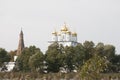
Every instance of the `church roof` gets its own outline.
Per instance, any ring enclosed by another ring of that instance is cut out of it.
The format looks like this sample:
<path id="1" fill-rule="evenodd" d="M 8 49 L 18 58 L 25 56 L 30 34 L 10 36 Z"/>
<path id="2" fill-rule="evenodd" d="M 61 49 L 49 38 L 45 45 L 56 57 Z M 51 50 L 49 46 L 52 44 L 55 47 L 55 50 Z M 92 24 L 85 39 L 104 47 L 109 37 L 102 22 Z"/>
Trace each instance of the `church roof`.
<path id="1" fill-rule="evenodd" d="M 70 31 L 65 22 L 64 25 L 62 27 L 60 32 L 57 32 L 56 30 L 53 32 L 51 33 L 56 36 L 61 36 L 62 33 L 68 34 L 73 36 L 77 36 L 77 33 L 75 32 Z"/>
<path id="2" fill-rule="evenodd" d="M 21 29 L 20 35 L 23 35 L 23 31 Z"/>

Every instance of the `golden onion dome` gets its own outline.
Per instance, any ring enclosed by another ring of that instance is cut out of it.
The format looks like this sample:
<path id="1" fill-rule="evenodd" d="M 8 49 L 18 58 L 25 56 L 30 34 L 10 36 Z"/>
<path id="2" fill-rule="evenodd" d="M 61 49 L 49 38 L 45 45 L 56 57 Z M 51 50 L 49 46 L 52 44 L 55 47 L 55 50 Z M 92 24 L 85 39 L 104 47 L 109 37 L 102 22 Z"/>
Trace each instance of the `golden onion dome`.
<path id="1" fill-rule="evenodd" d="M 57 32 L 55 31 L 53 32 L 52 33 L 52 34 L 57 36 Z"/>
<path id="2" fill-rule="evenodd" d="M 61 31 L 68 31 L 68 29 L 65 23 L 64 25 L 61 29 Z"/>
<path id="3" fill-rule="evenodd" d="M 75 32 L 72 33 L 73 36 L 77 36 L 77 33 Z"/>
<path id="4" fill-rule="evenodd" d="M 70 31 L 66 31 L 66 34 L 71 34 L 71 32 Z"/>

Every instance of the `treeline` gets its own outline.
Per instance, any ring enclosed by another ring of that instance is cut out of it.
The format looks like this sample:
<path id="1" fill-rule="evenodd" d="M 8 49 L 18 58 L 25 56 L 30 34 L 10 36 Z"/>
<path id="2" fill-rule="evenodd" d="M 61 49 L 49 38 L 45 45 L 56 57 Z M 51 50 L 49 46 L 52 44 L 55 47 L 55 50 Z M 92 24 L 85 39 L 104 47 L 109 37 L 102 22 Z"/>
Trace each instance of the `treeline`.
<path id="1" fill-rule="evenodd" d="M 86 75 L 87 73 L 91 73 L 96 71 L 96 74 L 100 72 L 105 73 L 109 73 L 113 72 L 115 73 L 120 72 L 120 55 L 115 54 L 115 47 L 112 45 L 106 45 L 102 43 L 98 43 L 96 46 L 92 41 L 86 41 L 82 44 L 80 43 L 75 47 L 69 46 L 71 47 L 65 46 L 67 47 L 63 47 L 63 45 L 59 45 L 57 42 L 52 44 L 49 47 L 48 45 L 48 50 L 47 50 L 44 55 L 41 50 L 38 48 L 34 46 L 26 47 L 23 51 L 21 55 L 17 57 L 15 68 L 12 70 L 15 72 L 35 72 L 43 73 L 47 72 L 48 73 L 53 72 L 51 73 L 64 72 L 82 72 L 81 75 Z M 6 62 L 13 61 L 13 58 L 16 52 L 17 51 L 12 51 L 8 53 L 5 49 L 0 48 L 0 66 L 1 66 L 5 65 L 2 63 Z"/>

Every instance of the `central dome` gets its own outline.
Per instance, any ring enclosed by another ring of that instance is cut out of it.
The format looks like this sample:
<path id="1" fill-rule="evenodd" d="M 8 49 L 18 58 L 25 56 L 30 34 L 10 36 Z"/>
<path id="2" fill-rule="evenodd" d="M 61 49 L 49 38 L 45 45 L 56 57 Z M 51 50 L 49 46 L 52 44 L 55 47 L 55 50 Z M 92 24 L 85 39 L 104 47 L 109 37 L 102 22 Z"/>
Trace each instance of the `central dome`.
<path id="1" fill-rule="evenodd" d="M 68 29 L 65 23 L 64 25 L 61 29 L 61 31 L 68 31 Z"/>

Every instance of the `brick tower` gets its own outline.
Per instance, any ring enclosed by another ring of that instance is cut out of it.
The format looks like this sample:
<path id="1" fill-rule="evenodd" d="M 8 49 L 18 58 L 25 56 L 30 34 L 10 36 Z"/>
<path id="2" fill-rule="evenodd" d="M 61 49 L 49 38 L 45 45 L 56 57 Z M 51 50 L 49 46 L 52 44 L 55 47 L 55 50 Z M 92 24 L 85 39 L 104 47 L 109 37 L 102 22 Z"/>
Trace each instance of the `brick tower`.
<path id="1" fill-rule="evenodd" d="M 17 51 L 17 54 L 15 55 L 19 56 L 22 52 L 24 48 L 24 42 L 23 33 L 22 28 L 19 36 L 19 43 Z"/>

